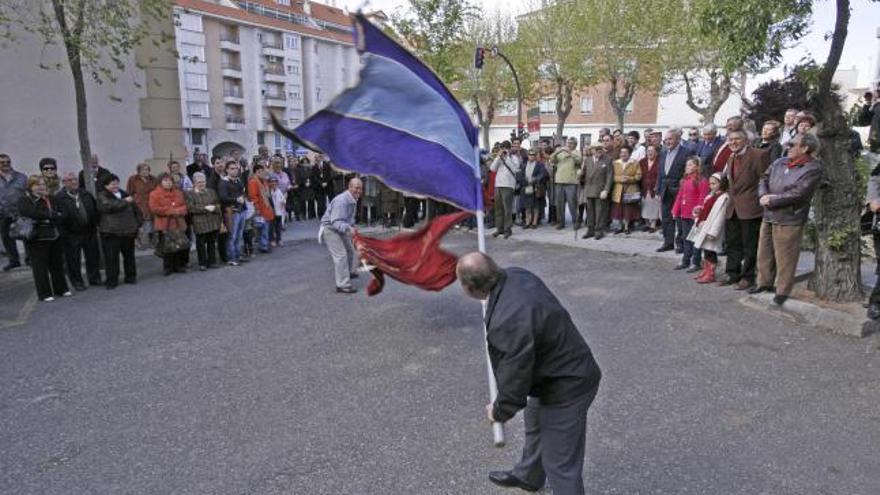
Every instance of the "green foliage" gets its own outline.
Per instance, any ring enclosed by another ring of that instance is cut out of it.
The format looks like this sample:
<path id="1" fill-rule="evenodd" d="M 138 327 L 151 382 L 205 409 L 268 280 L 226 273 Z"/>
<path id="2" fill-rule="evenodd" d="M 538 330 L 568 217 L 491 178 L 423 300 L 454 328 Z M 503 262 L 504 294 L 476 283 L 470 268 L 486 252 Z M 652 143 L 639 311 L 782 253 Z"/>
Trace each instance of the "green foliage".
<path id="1" fill-rule="evenodd" d="M 845 252 L 848 245 L 853 242 L 858 242 L 860 235 L 858 229 L 849 225 L 847 228 L 831 231 L 827 238 L 827 246 L 831 251 L 840 252 Z"/>
<path id="2" fill-rule="evenodd" d="M 460 57 L 460 51 L 465 41 L 465 31 L 463 27 L 477 17 L 477 9 L 467 0 L 408 0 L 408 5 L 404 8 L 400 8 L 391 15 L 391 26 L 396 37 L 427 65 L 432 68 L 443 81 L 448 85 L 458 80 L 461 75 L 456 59 Z"/>
<path id="3" fill-rule="evenodd" d="M 748 118 L 755 121 L 756 126 L 760 128 L 766 120 L 772 120 L 783 121 L 785 111 L 789 108 L 806 109 L 808 105 L 808 87 L 796 73 L 784 79 L 767 81 L 754 90 L 751 104 L 748 108 L 749 112 Z"/>
<path id="4" fill-rule="evenodd" d="M 126 68 L 128 56 L 139 44 L 148 40 L 157 45 L 171 39 L 172 33 L 160 33 L 157 38 L 151 37 L 149 23 L 155 20 L 171 18 L 172 0 L 35 0 L 26 2 L 19 0 L 0 0 L 0 17 L 38 36 L 48 45 L 59 45 L 63 47 L 72 63 L 78 62 L 84 71 L 97 83 L 116 82 L 118 73 Z M 60 69 L 57 65 L 43 68 Z"/>
<path id="5" fill-rule="evenodd" d="M 751 72 L 761 72 L 780 63 L 783 49 L 806 34 L 809 28 L 813 4 L 812 0 L 780 0 L 769 2 L 762 0 L 740 0 L 736 2 L 705 0 L 696 0 L 693 19 L 697 19 L 696 27 L 702 38 L 713 42 L 713 48 L 720 48 L 718 60 L 721 67 L 733 71 L 745 66 Z"/>

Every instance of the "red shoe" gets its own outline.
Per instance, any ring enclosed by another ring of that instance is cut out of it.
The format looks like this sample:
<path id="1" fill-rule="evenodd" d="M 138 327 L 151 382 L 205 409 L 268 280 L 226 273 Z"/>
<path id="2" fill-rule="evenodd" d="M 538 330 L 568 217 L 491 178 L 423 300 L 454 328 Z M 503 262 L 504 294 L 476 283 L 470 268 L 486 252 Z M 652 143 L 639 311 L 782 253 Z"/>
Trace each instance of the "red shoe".
<path id="1" fill-rule="evenodd" d="M 707 262 L 704 262 L 702 271 L 695 277 L 694 278 L 697 283 L 705 283 L 703 282 L 702 282 L 708 275 L 709 266 Z"/>

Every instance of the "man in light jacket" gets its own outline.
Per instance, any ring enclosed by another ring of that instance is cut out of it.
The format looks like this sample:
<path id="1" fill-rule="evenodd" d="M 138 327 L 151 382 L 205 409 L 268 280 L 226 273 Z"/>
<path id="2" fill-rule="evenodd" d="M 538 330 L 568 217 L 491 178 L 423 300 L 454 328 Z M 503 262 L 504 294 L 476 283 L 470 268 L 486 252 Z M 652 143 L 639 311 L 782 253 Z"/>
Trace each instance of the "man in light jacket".
<path id="1" fill-rule="evenodd" d="M 558 220 L 556 229 L 560 230 L 565 227 L 565 206 L 567 205 L 576 231 L 580 226 L 577 216 L 578 175 L 582 162 L 582 156 L 577 150 L 577 140 L 573 138 L 567 138 L 566 147 L 555 151 L 548 161 L 555 167 L 555 195 Z"/>
<path id="2" fill-rule="evenodd" d="M 363 192 L 363 184 L 360 179 L 352 178 L 348 184 L 348 189 L 333 198 L 322 217 L 319 237 L 326 246 L 333 260 L 336 289 L 336 293 L 351 294 L 358 292 L 351 285 L 350 278 L 357 278 L 358 256 L 352 242 L 353 229 L 357 210 L 357 203 Z"/>
<path id="3" fill-rule="evenodd" d="M 506 142 L 502 143 L 501 151 L 490 167 L 491 171 L 496 173 L 495 178 L 494 203 L 496 231 L 492 234 L 495 238 L 502 234 L 506 240 L 512 235 L 512 226 L 514 213 L 514 199 L 518 177 L 521 172 L 522 160 L 519 151 L 519 140 L 513 139 L 510 143 Z"/>

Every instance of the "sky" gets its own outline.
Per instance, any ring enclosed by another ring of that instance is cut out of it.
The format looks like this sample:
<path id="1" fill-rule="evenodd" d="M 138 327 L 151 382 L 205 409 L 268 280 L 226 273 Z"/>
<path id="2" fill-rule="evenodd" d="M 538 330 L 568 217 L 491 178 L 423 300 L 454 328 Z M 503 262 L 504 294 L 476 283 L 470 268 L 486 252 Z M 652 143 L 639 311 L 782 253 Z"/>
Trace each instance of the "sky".
<path id="1" fill-rule="evenodd" d="M 880 2 L 873 3 L 868 0 L 852 0 L 852 14 L 849 26 L 849 31 L 839 67 L 844 68 L 856 67 L 859 71 L 859 86 L 868 86 L 878 75 L 877 57 L 880 53 L 880 40 L 877 36 L 880 25 Z M 814 11 L 813 26 L 809 35 L 798 42 L 796 46 L 786 50 L 784 54 L 783 67 L 757 77 L 756 82 L 781 77 L 784 73 L 784 66 L 793 66 L 806 56 L 811 56 L 818 61 L 825 61 L 831 42 L 824 39 L 825 33 L 829 33 L 833 30 L 834 20 L 834 2 L 830 0 L 816 0 Z M 380 9 L 389 14 L 398 8 L 408 4 L 407 0 L 335 0 L 336 6 L 345 7 L 352 11 L 362 8 L 366 10 Z M 515 14 L 529 10 L 529 5 L 540 3 L 534 0 L 474 0 L 486 11 L 493 11 L 503 6 Z M 334 0 L 321 0 L 329 4 Z"/>

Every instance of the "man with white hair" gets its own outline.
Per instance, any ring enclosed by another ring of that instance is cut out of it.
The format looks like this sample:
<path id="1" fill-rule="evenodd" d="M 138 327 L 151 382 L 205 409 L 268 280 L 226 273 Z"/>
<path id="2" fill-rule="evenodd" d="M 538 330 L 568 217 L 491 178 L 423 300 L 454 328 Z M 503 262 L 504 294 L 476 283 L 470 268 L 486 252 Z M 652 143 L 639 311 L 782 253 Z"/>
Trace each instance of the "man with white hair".
<path id="1" fill-rule="evenodd" d="M 352 294 L 358 291 L 351 286 L 350 278 L 357 278 L 358 258 L 357 253 L 352 241 L 353 230 L 357 208 L 357 203 L 363 192 L 363 183 L 359 178 L 354 178 L 349 181 L 347 190 L 334 197 L 321 219 L 319 237 L 326 246 L 333 260 L 336 286 L 336 293 Z"/>
<path id="2" fill-rule="evenodd" d="M 73 172 L 65 172 L 62 181 L 63 187 L 54 197 L 56 208 L 61 212 L 59 228 L 61 235 L 68 276 L 75 290 L 81 291 L 86 289 L 81 270 L 81 260 L 84 255 L 89 286 L 101 285 L 97 231 L 98 215 L 96 200 L 91 194 L 81 188 L 77 175 Z"/>
<path id="3" fill-rule="evenodd" d="M 713 159 L 724 143 L 724 139 L 718 135 L 717 127 L 714 123 L 710 123 L 703 126 L 702 131 L 702 138 L 697 144 L 695 150 L 695 154 L 700 157 L 702 166 L 702 175 L 707 177 L 714 173 L 713 168 Z"/>
<path id="4" fill-rule="evenodd" d="M 658 252 L 668 251 L 674 249 L 680 253 L 683 247 L 683 239 L 680 232 L 676 237 L 676 225 L 672 215 L 672 208 L 675 201 L 684 172 L 686 162 L 691 150 L 681 143 L 681 132 L 679 128 L 672 127 L 667 131 L 664 150 L 660 153 L 659 162 L 660 168 L 658 172 L 658 179 L 656 189 L 656 194 L 661 200 L 661 210 L 662 228 L 664 241 Z"/>

